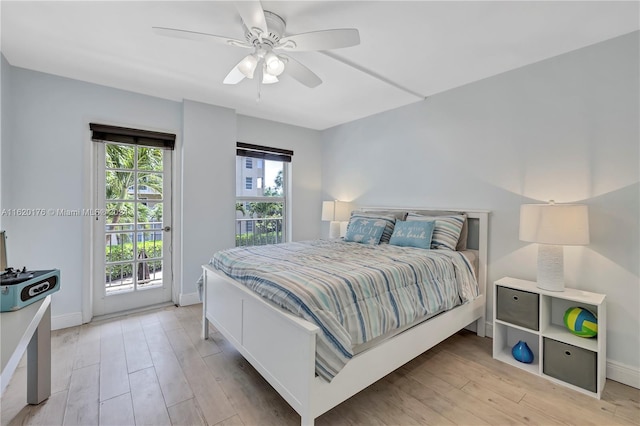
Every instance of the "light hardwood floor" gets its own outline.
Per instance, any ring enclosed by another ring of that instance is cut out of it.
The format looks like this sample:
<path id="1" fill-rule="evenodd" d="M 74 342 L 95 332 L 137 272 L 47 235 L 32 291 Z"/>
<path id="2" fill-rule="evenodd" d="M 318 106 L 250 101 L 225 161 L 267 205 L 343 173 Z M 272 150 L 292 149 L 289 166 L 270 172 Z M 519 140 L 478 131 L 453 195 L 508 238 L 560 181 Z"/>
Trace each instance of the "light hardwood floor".
<path id="1" fill-rule="evenodd" d="M 52 396 L 39 406 L 26 406 L 26 367 L 22 362 L 0 402 L 2 425 L 24 424 L 45 425 L 232 425 L 297 425 L 301 419 L 239 354 L 217 332 L 209 342 L 200 339 L 200 305 L 178 308 L 173 307 L 57 331 L 52 333 Z M 490 339 L 480 338 L 469 332 L 460 332 L 317 419 L 316 425 L 405 425 L 426 424 L 467 425 L 562 424 L 591 425 L 640 424 L 640 391 L 609 380 L 600 401 L 559 386 L 492 359 Z"/>

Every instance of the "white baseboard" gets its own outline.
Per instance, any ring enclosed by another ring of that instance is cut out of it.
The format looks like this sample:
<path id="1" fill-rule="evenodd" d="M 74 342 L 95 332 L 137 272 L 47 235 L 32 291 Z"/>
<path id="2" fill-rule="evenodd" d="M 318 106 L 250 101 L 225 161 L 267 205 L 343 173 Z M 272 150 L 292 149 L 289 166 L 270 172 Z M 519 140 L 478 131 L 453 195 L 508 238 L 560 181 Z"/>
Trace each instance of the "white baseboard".
<path id="1" fill-rule="evenodd" d="M 493 336 L 493 327 L 491 323 L 489 322 L 485 322 L 485 337 L 490 338 L 494 337 Z M 464 329 L 474 332 L 476 332 L 477 322 L 474 322 L 470 324 Z"/>
<path id="2" fill-rule="evenodd" d="M 51 317 L 51 329 L 54 330 L 62 329 L 77 326 L 82 325 L 83 321 L 81 311 L 72 313 L 54 316 Z"/>
<path id="3" fill-rule="evenodd" d="M 492 322 L 487 321 L 485 324 L 485 336 L 489 338 L 493 338 L 493 326 Z"/>
<path id="4" fill-rule="evenodd" d="M 83 323 L 82 312 L 75 312 L 73 313 L 65 314 L 56 316 L 52 316 L 51 321 L 52 330 L 62 329 L 82 325 Z M 140 309 L 120 312 L 112 314 L 98 317 L 93 317 L 91 321 L 97 321 L 109 318 L 146 310 L 149 309 L 154 309 L 160 306 L 164 306 L 173 305 L 174 302 L 151 306 Z M 201 303 L 198 293 L 194 292 L 195 293 L 183 294 L 180 295 L 180 305 L 184 306 Z"/>
<path id="5" fill-rule="evenodd" d="M 633 367 L 614 361 L 608 360 L 606 368 L 606 378 L 638 389 L 640 389 L 640 369 Z"/>
<path id="6" fill-rule="evenodd" d="M 201 302 L 198 292 L 192 292 L 194 293 L 180 294 L 179 306 L 185 306 L 202 303 Z"/>

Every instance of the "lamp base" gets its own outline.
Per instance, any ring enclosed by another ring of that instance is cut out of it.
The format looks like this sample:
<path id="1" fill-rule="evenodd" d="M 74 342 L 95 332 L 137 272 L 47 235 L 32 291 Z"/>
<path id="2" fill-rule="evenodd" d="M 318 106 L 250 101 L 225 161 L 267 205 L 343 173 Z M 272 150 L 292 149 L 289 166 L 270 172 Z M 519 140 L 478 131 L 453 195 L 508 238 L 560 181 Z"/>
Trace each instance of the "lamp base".
<path id="1" fill-rule="evenodd" d="M 559 245 L 539 244 L 538 249 L 538 258 L 537 287 L 544 290 L 560 292 L 564 291 L 563 256 L 563 246 Z"/>
<path id="2" fill-rule="evenodd" d="M 340 222 L 338 221 L 331 221 L 330 223 L 329 238 L 334 239 L 340 238 Z"/>
<path id="3" fill-rule="evenodd" d="M 341 221 L 340 224 L 340 237 L 345 237 L 349 221 Z"/>

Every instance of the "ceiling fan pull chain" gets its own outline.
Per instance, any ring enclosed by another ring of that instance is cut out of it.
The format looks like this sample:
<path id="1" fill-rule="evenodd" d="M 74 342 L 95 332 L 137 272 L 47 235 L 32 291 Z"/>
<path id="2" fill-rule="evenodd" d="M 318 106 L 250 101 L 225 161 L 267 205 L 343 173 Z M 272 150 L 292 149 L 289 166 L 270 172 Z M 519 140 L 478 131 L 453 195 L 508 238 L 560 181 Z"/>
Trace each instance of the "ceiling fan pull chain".
<path id="1" fill-rule="evenodd" d="M 257 82 L 257 95 L 256 102 L 259 103 L 261 99 L 261 87 L 263 79 L 264 73 L 264 60 L 260 59 L 257 65 L 256 69 L 255 78 Z"/>

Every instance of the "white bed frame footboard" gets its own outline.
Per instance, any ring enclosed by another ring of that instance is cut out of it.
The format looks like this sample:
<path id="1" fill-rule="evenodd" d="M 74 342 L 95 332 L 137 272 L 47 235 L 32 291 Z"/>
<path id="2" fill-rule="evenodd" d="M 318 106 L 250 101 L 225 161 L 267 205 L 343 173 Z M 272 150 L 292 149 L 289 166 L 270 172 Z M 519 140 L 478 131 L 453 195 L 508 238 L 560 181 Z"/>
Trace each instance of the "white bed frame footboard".
<path id="1" fill-rule="evenodd" d="M 473 301 L 436 316 L 393 337 L 351 359 L 330 383 L 315 376 L 315 350 L 316 338 L 319 328 L 313 324 L 273 306 L 226 275 L 219 273 L 209 265 L 204 265 L 203 308 L 203 339 L 209 338 L 209 321 L 234 346 L 301 416 L 301 425 L 313 425 L 314 419 L 475 321 L 478 336 L 484 336 L 485 320 L 488 211 L 466 211 L 468 218 L 478 220 L 478 279 L 481 295 Z"/>

